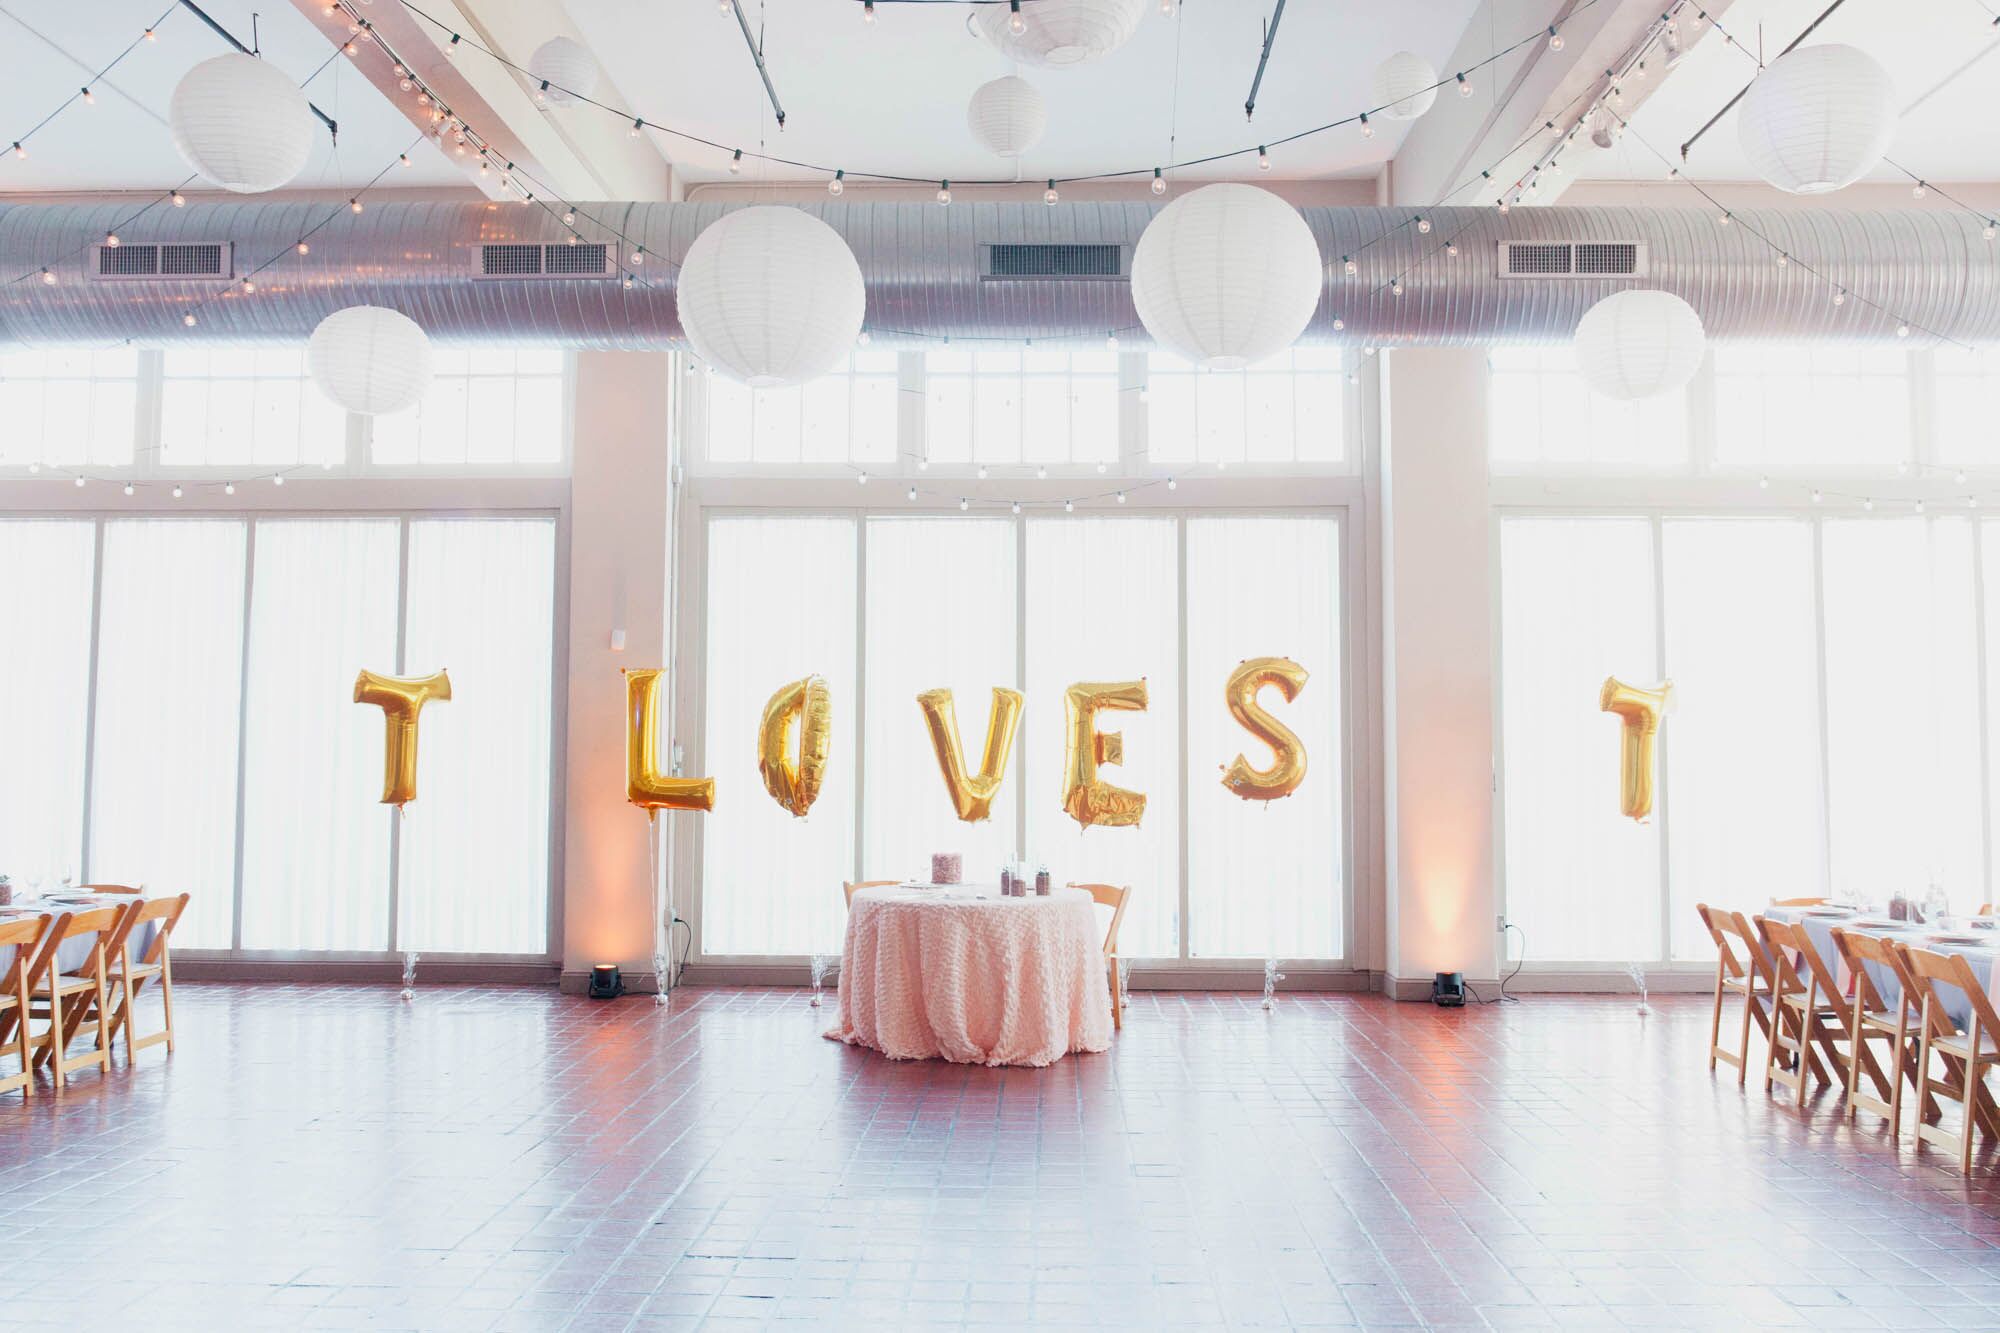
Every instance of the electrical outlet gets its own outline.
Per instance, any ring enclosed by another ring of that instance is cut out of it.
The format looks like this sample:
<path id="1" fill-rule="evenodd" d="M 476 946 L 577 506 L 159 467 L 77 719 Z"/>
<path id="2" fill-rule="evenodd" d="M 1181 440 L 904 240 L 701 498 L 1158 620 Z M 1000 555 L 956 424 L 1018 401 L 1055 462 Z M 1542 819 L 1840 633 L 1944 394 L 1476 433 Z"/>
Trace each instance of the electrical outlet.
<path id="1" fill-rule="evenodd" d="M 1509 925 L 1503 913 L 1496 916 L 1496 923 L 1495 927 L 1496 933 L 1504 933 Z"/>

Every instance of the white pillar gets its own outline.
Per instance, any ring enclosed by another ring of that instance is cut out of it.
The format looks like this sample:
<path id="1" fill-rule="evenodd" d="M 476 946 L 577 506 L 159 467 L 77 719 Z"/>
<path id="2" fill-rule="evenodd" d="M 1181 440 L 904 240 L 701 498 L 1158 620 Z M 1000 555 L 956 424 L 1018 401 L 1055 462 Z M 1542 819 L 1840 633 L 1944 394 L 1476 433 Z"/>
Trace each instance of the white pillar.
<path id="1" fill-rule="evenodd" d="M 592 962 L 616 962 L 630 975 L 652 972 L 651 898 L 647 818 L 625 800 L 625 690 L 621 670 L 667 666 L 666 621 L 670 542 L 670 355 L 663 352 L 582 352 L 576 357 L 569 555 L 569 623 L 562 975 L 565 989 L 581 990 Z M 613 632 L 623 630 L 623 650 L 614 650 Z"/>
<path id="2" fill-rule="evenodd" d="M 1432 973 L 1461 970 L 1474 984 L 1494 978 L 1497 966 L 1494 812 L 1494 689 L 1492 600 L 1495 594 L 1488 481 L 1486 356 L 1480 349 L 1410 349 L 1384 352 L 1382 487 L 1383 726 L 1385 803 L 1386 989 L 1399 998 L 1427 997 Z"/>

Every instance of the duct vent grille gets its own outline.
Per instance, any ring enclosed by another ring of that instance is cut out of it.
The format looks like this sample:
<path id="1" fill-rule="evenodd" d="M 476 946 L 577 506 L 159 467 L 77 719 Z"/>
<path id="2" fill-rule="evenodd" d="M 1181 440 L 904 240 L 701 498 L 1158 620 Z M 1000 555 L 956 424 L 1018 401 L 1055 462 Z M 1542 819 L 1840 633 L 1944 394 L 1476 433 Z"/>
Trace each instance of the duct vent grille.
<path id="1" fill-rule="evenodd" d="M 91 275 L 98 280 L 145 280 L 203 278 L 226 278 L 231 276 L 232 247 L 227 243 L 184 243 L 128 244 L 114 246 L 103 244 L 96 246 L 97 262 Z"/>
<path id="2" fill-rule="evenodd" d="M 1577 278 L 1644 277 L 1647 270 L 1647 252 L 1643 242 L 1499 242 L 1499 274 L 1500 278 Z"/>
<path id="3" fill-rule="evenodd" d="M 986 268 L 981 277 L 987 280 L 1116 280 L 1123 277 L 1123 247 L 1116 244 L 993 244 L 985 247 Z"/>
<path id="4" fill-rule="evenodd" d="M 616 273 L 610 249 L 605 243 L 581 243 L 574 244 L 481 244 L 476 277 L 490 279 L 566 279 L 615 277 Z"/>

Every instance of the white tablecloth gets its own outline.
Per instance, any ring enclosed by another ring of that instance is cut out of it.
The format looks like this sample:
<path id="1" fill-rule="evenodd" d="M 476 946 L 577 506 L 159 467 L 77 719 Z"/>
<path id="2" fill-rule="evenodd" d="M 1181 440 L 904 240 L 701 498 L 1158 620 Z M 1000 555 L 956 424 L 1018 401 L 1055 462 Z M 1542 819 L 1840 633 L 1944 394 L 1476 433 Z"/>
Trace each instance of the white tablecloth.
<path id="1" fill-rule="evenodd" d="M 1844 964 L 1831 932 L 1836 927 L 1855 933 L 1891 939 L 1932 952 L 1963 956 L 1989 995 L 2000 1003 L 1993 986 L 2000 977 L 2000 929 L 1996 929 L 1993 944 L 1980 946 L 1940 942 L 1932 938 L 1935 929 L 1925 926 L 1883 927 L 1855 924 L 1853 916 L 1834 916 L 1809 909 L 1771 907 L 1762 913 L 1766 918 L 1801 925 L 1822 959 L 1845 985 Z M 1868 975 L 1885 1002 L 1894 1006 L 1902 994 L 1895 974 L 1887 968 L 1873 963 L 1866 965 Z M 1970 1021 L 1970 1002 L 1957 987 L 1947 984 L 1939 989 L 1946 1013 L 1961 1028 Z"/>
<path id="2" fill-rule="evenodd" d="M 121 905 L 132 901 L 131 896 L 107 895 L 80 902 L 55 903 L 18 897 L 9 908 L 0 908 L 0 921 L 18 920 L 23 915 L 78 913 L 102 906 Z M 57 969 L 66 972 L 88 966 L 95 934 L 85 934 L 66 940 L 58 946 Z M 128 940 L 128 952 L 135 961 L 144 956 L 157 932 L 158 922 L 148 922 L 135 928 Z M 0 975 L 12 966 L 15 948 L 0 946 Z M 115 961 L 107 959 L 108 967 Z"/>

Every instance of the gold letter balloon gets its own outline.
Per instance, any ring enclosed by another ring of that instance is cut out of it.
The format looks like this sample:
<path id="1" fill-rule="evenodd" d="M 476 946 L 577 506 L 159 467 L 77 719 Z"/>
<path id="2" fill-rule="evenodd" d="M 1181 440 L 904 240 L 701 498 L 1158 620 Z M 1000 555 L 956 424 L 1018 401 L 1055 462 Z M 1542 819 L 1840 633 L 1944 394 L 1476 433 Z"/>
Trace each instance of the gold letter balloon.
<path id="1" fill-rule="evenodd" d="M 1003 687 L 994 687 L 980 771 L 976 774 L 967 774 L 959 737 L 952 691 L 944 688 L 925 691 L 917 696 L 949 795 L 958 818 L 969 823 L 989 819 L 992 801 L 1002 782 L 1023 706 L 1022 693 Z"/>
<path id="2" fill-rule="evenodd" d="M 1621 813 L 1635 820 L 1644 820 L 1654 808 L 1655 743 L 1662 716 L 1673 689 L 1671 680 L 1652 688 L 1628 685 L 1613 677 L 1606 679 L 1600 691 L 1600 710 L 1617 715 L 1621 720 Z"/>
<path id="3" fill-rule="evenodd" d="M 1295 662 L 1279 657 L 1259 657 L 1245 660 L 1229 675 L 1224 692 L 1230 714 L 1244 729 L 1270 747 L 1275 758 L 1268 769 L 1254 769 L 1240 752 L 1226 768 L 1221 783 L 1245 800 L 1270 800 L 1290 795 L 1303 781 L 1308 766 L 1305 751 L 1297 736 L 1261 706 L 1257 696 L 1264 685 L 1274 687 L 1288 703 L 1294 700 L 1306 684 L 1308 673 Z"/>
<path id="4" fill-rule="evenodd" d="M 712 778 L 687 778 L 668 776 L 663 772 L 658 753 L 658 714 L 664 669 L 627 670 L 628 705 L 626 714 L 627 736 L 628 801 L 647 810 L 650 820 L 662 809 L 712 811 L 716 786 Z"/>
<path id="5" fill-rule="evenodd" d="M 400 678 L 363 670 L 356 679 L 352 701 L 382 708 L 385 718 L 385 779 L 381 802 L 401 807 L 416 797 L 419 717 L 424 704 L 432 700 L 448 701 L 452 698 L 449 677 L 444 670 L 422 678 Z"/>
<path id="6" fill-rule="evenodd" d="M 1062 808 L 1082 825 L 1135 826 L 1141 822 L 1147 799 L 1143 794 L 1120 788 L 1097 778 L 1099 764 L 1124 764 L 1123 735 L 1096 731 L 1096 713 L 1105 710 L 1142 711 L 1149 706 L 1145 679 L 1136 681 L 1113 683 L 1081 682 L 1070 686 L 1065 693 L 1066 727 Z"/>
<path id="7" fill-rule="evenodd" d="M 796 816 L 805 816 L 819 795 L 828 758 L 830 737 L 830 696 L 825 680 L 814 674 L 779 688 L 766 703 L 759 731 L 759 770 L 768 793 L 783 807 Z M 795 759 L 789 739 L 794 720 L 798 726 L 798 743 Z"/>

